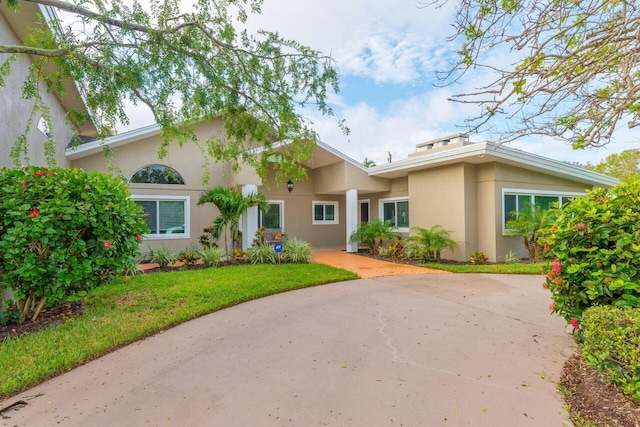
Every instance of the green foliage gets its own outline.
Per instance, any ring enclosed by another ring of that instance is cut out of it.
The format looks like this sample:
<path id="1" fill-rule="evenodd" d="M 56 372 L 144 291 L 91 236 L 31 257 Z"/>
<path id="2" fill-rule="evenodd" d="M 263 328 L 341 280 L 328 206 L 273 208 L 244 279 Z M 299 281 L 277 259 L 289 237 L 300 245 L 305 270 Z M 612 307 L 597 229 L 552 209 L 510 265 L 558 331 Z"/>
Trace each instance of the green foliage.
<path id="1" fill-rule="evenodd" d="M 27 315 L 35 318 L 45 306 L 54 306 L 86 296 L 89 291 L 123 273 L 127 263 L 138 255 L 142 234 L 148 232 L 142 209 L 129 198 L 126 183 L 115 177 L 97 172 L 88 173 L 77 169 L 27 167 L 20 169 L 0 169 L 0 186 L 3 196 L 0 202 L 0 250 L 0 289 L 11 288 L 23 322 Z"/>
<path id="2" fill-rule="evenodd" d="M 152 250 L 151 255 L 150 261 L 153 263 L 157 263 L 162 268 L 172 265 L 178 260 L 177 256 L 172 252 L 170 248 L 164 246 Z"/>
<path id="3" fill-rule="evenodd" d="M 531 274 L 538 275 L 542 274 L 543 266 L 541 263 L 529 263 L 507 264 L 490 264 L 482 265 L 460 264 L 449 264 L 428 263 L 421 265 L 424 267 L 456 273 L 476 273 L 499 274 Z"/>
<path id="4" fill-rule="evenodd" d="M 597 165 L 588 165 L 587 168 L 594 171 L 624 180 L 640 179 L 640 171 L 639 167 L 640 163 L 640 150 L 636 149 L 632 150 L 626 150 L 620 153 L 615 153 L 608 156 Z"/>
<path id="5" fill-rule="evenodd" d="M 478 251 L 474 251 L 470 257 L 470 263 L 473 265 L 483 265 L 487 263 L 488 259 L 488 258 L 484 252 Z"/>
<path id="6" fill-rule="evenodd" d="M 182 251 L 178 254 L 177 259 L 187 264 L 195 264 L 200 258 L 200 252 L 197 248 L 193 247 L 189 247 Z"/>
<path id="7" fill-rule="evenodd" d="M 520 262 L 521 261 L 519 257 L 511 250 L 505 255 L 505 261 L 504 259 L 505 264 L 515 264 Z"/>
<path id="8" fill-rule="evenodd" d="M 585 311 L 583 318 L 584 338 L 582 349 L 582 353 L 587 363 L 605 374 L 612 381 L 620 386 L 625 394 L 640 400 L 640 310 L 636 308 L 624 307 L 599 306 L 590 308 Z"/>
<path id="9" fill-rule="evenodd" d="M 568 321 L 581 322 L 584 310 L 593 305 L 607 305 L 640 307 L 640 221 L 640 181 L 633 181 L 608 189 L 595 189 L 588 192 L 587 196 L 574 199 L 557 213 L 558 217 L 548 236 L 540 240 L 556 260 L 545 269 L 547 275 L 546 284 L 551 292 L 554 303 L 552 310 L 562 316 Z"/>
<path id="10" fill-rule="evenodd" d="M 7 339 L 0 346 L 0 401 L 8 397 L 125 345 L 194 318 L 251 300 L 291 290 L 358 278 L 355 273 L 321 264 L 287 264 L 282 266 L 268 265 L 253 266 L 249 265 L 210 269 L 139 275 L 125 281 L 115 281 L 107 286 L 99 287 L 89 298 L 88 307 L 80 317 L 57 326 L 50 327 L 38 333 Z"/>
<path id="11" fill-rule="evenodd" d="M 548 230 L 553 222 L 553 211 L 549 210 L 544 210 L 541 206 L 530 203 L 526 203 L 523 210 L 511 212 L 511 216 L 515 218 L 508 220 L 506 225 L 509 234 L 522 236 L 525 249 L 528 257 L 532 260 L 536 261 L 543 256 L 543 248 L 538 242 L 539 238 Z"/>
<path id="12" fill-rule="evenodd" d="M 259 245 L 248 248 L 246 252 L 248 259 L 251 264 L 273 264 L 277 263 L 278 258 L 273 246 L 267 244 L 263 245 Z"/>
<path id="13" fill-rule="evenodd" d="M 245 23 L 249 15 L 260 13 L 262 0 L 233 0 L 222 2 L 199 1 L 189 5 L 179 0 L 153 2 L 151 8 L 121 0 L 88 3 L 78 0 L 49 5 L 58 11 L 65 11 L 63 19 L 53 21 L 49 27 L 26 15 L 25 20 L 33 23 L 33 29 L 22 45 L 0 46 L 0 53 L 27 55 L 33 64 L 24 78 L 23 91 L 25 97 L 40 105 L 41 95 L 37 89 L 39 81 L 50 92 L 63 92 L 65 80 L 83 81 L 84 99 L 101 136 L 110 135 L 119 122 L 128 123 L 125 108 L 127 102 L 148 105 L 162 131 L 162 143 L 158 151 L 161 158 L 167 155 L 167 145 L 195 140 L 203 149 L 203 154 L 218 161 L 244 162 L 251 165 L 264 177 L 271 166 L 280 180 L 303 178 L 306 174 L 299 161 L 310 158 L 316 137 L 311 125 L 299 112 L 302 105 L 314 105 L 322 114 L 333 116 L 334 112 L 327 102 L 328 93 L 338 91 L 338 75 L 331 58 L 294 41 L 283 39 L 277 33 L 259 30 L 250 33 Z M 199 142 L 190 124 L 222 116 L 225 135 L 215 133 Z M 82 123 L 89 118 L 86 111 L 73 110 L 68 113 L 70 123 Z M 0 67 L 0 87 L 10 65 L 5 64 Z M 279 150 L 275 141 L 291 141 L 285 150 Z M 78 22 L 85 23 L 83 31 L 75 31 L 71 26 Z M 339 120 L 338 124 L 346 134 L 349 130 Z M 281 161 L 269 161 L 276 153 Z M 16 13 L 26 13 L 16 6 Z"/>
<path id="14" fill-rule="evenodd" d="M 412 230 L 417 234 L 408 238 L 409 246 L 406 250 L 407 256 L 423 261 L 434 261 L 439 262 L 441 258 L 441 252 L 446 249 L 453 251 L 459 246 L 455 241 L 450 238 L 450 232 L 446 230 L 440 225 L 435 225 L 428 229 L 420 227 L 412 227 Z"/>
<path id="15" fill-rule="evenodd" d="M 384 241 L 398 238 L 402 235 L 395 231 L 391 221 L 382 221 L 379 217 L 373 220 L 362 224 L 356 231 L 351 234 L 350 239 L 351 242 L 360 242 L 366 244 L 370 253 L 375 254 Z"/>
<path id="16" fill-rule="evenodd" d="M 223 256 L 223 252 L 221 248 L 215 247 L 208 247 L 200 252 L 200 257 L 206 267 L 217 267 L 221 260 Z"/>
<path id="17" fill-rule="evenodd" d="M 199 206 L 209 203 L 215 204 L 219 211 L 219 215 L 214 219 L 211 231 L 213 238 L 219 239 L 227 229 L 228 233 L 225 237 L 225 249 L 229 254 L 229 242 L 236 240 L 239 235 L 238 229 L 240 217 L 250 208 L 256 206 L 263 211 L 268 211 L 268 202 L 265 196 L 260 193 L 253 193 L 248 195 L 244 195 L 238 190 L 220 185 L 201 192 L 198 203 Z"/>
<path id="18" fill-rule="evenodd" d="M 308 242 L 294 238 L 289 238 L 284 241 L 282 255 L 284 262 L 297 263 L 311 263 L 311 246 Z"/>

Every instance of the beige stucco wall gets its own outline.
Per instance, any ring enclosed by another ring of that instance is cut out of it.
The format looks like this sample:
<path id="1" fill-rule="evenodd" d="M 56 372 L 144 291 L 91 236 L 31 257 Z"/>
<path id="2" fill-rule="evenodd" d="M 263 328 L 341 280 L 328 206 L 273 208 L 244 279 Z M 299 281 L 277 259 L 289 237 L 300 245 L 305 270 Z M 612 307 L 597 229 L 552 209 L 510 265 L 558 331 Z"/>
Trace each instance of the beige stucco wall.
<path id="1" fill-rule="evenodd" d="M 169 166 L 178 171 L 185 181 L 185 185 L 129 184 L 131 195 L 189 196 L 190 200 L 190 238 L 180 238 L 147 239 L 142 246 L 142 250 L 166 246 L 177 252 L 193 245 L 197 245 L 204 228 L 209 226 L 218 213 L 216 208 L 211 204 L 197 206 L 200 193 L 204 190 L 218 185 L 237 186 L 248 184 L 258 185 L 262 182 L 249 167 L 245 166 L 239 174 L 234 174 L 228 164 L 215 163 L 203 168 L 204 161 L 200 150 L 196 144 L 187 142 L 181 148 L 176 144 L 171 145 L 166 159 L 159 160 L 157 154 L 159 143 L 159 136 L 151 136 L 129 144 L 110 149 L 112 167 L 120 171 L 123 176 L 129 179 L 133 173 L 142 167 L 153 164 L 161 164 Z M 71 165 L 91 171 L 96 170 L 109 173 L 109 159 L 100 152 L 87 157 L 71 161 Z M 220 121 L 209 123 L 202 123 L 195 126 L 196 135 L 202 140 L 213 133 L 221 131 L 222 125 Z M 209 183 L 204 187 L 202 181 L 204 173 L 209 175 Z"/>
<path id="2" fill-rule="evenodd" d="M 366 171 L 355 166 L 345 161 L 338 162 L 311 170 L 310 176 L 313 181 L 314 192 L 317 194 L 332 194 L 343 193 L 347 190 L 352 189 L 356 189 L 363 194 L 373 192 L 383 192 L 391 190 L 391 185 L 388 179 L 374 177 L 370 177 Z"/>
<path id="3" fill-rule="evenodd" d="M 21 99 L 22 85 L 27 74 L 31 61 L 28 57 L 21 56 L 12 64 L 11 73 L 0 88 L 0 118 L 2 118 L 2 131 L 0 135 L 0 166 L 13 166 L 10 151 L 17 137 L 25 131 L 34 101 Z M 50 109 L 53 136 L 57 146 L 56 155 L 56 161 L 59 166 L 66 166 L 66 161 L 64 154 L 64 149 L 71 139 L 72 132 L 65 120 L 66 111 L 59 102 L 58 98 L 42 89 L 41 93 L 45 103 Z M 45 165 L 43 146 L 47 137 L 36 128 L 40 116 L 33 118 L 33 126 L 27 137 L 29 148 L 27 154 L 30 164 L 39 165 Z M 9 26 L 4 16 L 0 12 L 0 44 L 11 45 L 18 45 L 20 42 Z M 0 53 L 0 63 L 4 62 L 9 55 Z M 20 161 L 24 164 L 24 158 Z"/>

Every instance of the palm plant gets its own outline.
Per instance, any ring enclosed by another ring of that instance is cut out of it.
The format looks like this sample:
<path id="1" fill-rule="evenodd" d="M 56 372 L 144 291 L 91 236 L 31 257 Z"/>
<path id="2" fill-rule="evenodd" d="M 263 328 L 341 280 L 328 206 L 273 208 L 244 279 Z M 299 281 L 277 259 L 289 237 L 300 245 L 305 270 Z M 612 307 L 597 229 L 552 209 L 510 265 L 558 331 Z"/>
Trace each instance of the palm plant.
<path id="1" fill-rule="evenodd" d="M 538 244 L 538 240 L 546 230 L 550 228 L 553 222 L 553 217 L 550 210 L 545 210 L 539 205 L 530 203 L 526 203 L 523 209 L 509 213 L 513 219 L 507 221 L 506 225 L 508 234 L 522 236 L 525 249 L 529 258 L 533 260 L 538 260 L 541 256 L 543 252 L 543 247 Z"/>
<path id="2" fill-rule="evenodd" d="M 211 232 L 214 238 L 219 239 L 223 234 L 225 237 L 225 251 L 228 256 L 229 253 L 228 242 L 235 240 L 238 234 L 238 226 L 241 215 L 250 208 L 256 206 L 263 211 L 267 211 L 269 205 L 265 196 L 260 193 L 252 193 L 244 196 L 239 190 L 219 185 L 202 192 L 200 195 L 198 203 L 199 206 L 209 203 L 214 204 L 218 209 L 220 213 L 214 220 L 212 224 Z"/>
<path id="3" fill-rule="evenodd" d="M 387 240 L 400 238 L 400 233 L 396 232 L 392 224 L 389 220 L 383 222 L 381 219 L 377 218 L 366 223 L 362 223 L 360 227 L 350 235 L 350 242 L 360 242 L 366 244 L 370 253 L 375 254 L 378 247 L 382 245 L 383 241 Z"/>
<path id="4" fill-rule="evenodd" d="M 417 234 L 406 239 L 411 243 L 411 250 L 409 251 L 412 255 L 427 261 L 434 261 L 439 262 L 441 258 L 441 254 L 442 250 L 447 249 L 453 251 L 459 246 L 450 236 L 450 232 L 446 230 L 440 225 L 435 225 L 428 229 L 420 227 L 412 227 L 412 230 Z"/>

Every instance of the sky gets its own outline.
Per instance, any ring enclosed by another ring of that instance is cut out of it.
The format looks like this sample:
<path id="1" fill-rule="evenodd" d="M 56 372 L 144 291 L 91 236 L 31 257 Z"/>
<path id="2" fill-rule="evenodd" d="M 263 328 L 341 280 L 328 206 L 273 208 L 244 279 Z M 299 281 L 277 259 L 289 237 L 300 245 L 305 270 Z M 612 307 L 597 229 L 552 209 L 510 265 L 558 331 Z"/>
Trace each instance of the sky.
<path id="1" fill-rule="evenodd" d="M 387 162 L 390 154 L 392 161 L 404 159 L 421 142 L 464 131 L 465 118 L 475 117 L 478 107 L 456 103 L 446 100 L 452 95 L 473 87 L 478 77 L 471 74 L 459 85 L 442 87 L 437 72 L 448 70 L 456 46 L 446 39 L 453 33 L 454 0 L 441 7 L 419 7 L 419 0 L 372 1 L 366 0 L 264 0 L 261 15 L 250 17 L 249 26 L 277 32 L 283 37 L 294 40 L 332 56 L 340 75 L 340 92 L 329 99 L 340 120 L 345 119 L 351 133 L 347 136 L 342 133 L 335 118 L 321 116 L 310 108 L 301 112 L 313 121 L 315 129 L 322 141 L 361 163 L 366 158 L 378 164 Z M 574 150 L 564 142 L 539 137 L 513 142 L 510 146 L 563 161 L 596 164 L 610 154 L 633 148 L 640 148 L 640 136 L 637 132 L 621 131 L 613 144 L 598 149 Z M 130 115 L 131 123 L 126 129 L 148 124 L 149 117 Z M 471 134 L 471 141 L 491 140 L 491 134 Z M 509 58 L 495 58 L 503 61 Z"/>

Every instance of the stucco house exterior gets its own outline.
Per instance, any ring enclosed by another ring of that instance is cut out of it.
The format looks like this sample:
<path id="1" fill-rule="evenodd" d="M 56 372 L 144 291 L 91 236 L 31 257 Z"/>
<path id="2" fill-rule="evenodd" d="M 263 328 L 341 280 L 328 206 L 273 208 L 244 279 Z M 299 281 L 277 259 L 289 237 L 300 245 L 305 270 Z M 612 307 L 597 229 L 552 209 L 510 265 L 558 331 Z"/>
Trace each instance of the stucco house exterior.
<path id="1" fill-rule="evenodd" d="M 0 136 L 0 166 L 12 166 L 10 151 L 17 137 L 25 131 L 27 122 L 31 117 L 33 125 L 27 137 L 28 148 L 26 155 L 30 164 L 44 165 L 45 159 L 43 147 L 48 139 L 53 138 L 56 145 L 56 161 L 59 166 L 66 166 L 65 148 L 71 140 L 74 129 L 67 121 L 65 116 L 69 110 L 86 111 L 79 89 L 74 81 L 64 81 L 65 95 L 48 94 L 41 83 L 40 95 L 50 112 L 51 126 L 45 126 L 41 116 L 30 117 L 34 101 L 22 99 L 22 85 L 31 63 L 30 58 L 20 55 L 12 65 L 11 72 L 0 89 L 0 116 L 2 120 L 2 132 Z M 8 8 L 5 2 L 0 2 L 0 45 L 20 45 L 31 30 L 39 25 L 37 16 L 41 15 L 47 20 L 52 15 L 49 8 L 28 2 L 21 2 L 19 14 Z M 95 126 L 90 121 L 75 129 L 78 134 L 90 137 L 96 134 Z M 5 62 L 10 55 L 0 53 L 0 63 Z"/>
<path id="2" fill-rule="evenodd" d="M 363 222 L 374 218 L 389 219 L 402 233 L 411 233 L 411 227 L 440 225 L 449 231 L 460 248 L 444 257 L 465 260 L 476 250 L 482 251 L 493 261 L 501 261 L 510 250 L 524 257 L 524 250 L 520 237 L 507 235 L 505 228 L 506 214 L 520 207 L 525 200 L 547 205 L 554 201 L 563 202 L 593 187 L 609 187 L 619 183 L 616 179 L 561 162 L 504 146 L 485 142 L 473 143 L 462 133 L 418 144 L 415 153 L 403 160 L 368 168 L 319 140 L 311 159 L 303 163 L 309 179 L 295 183 L 290 193 L 285 184 L 277 184 L 272 173 L 263 180 L 247 167 L 237 174 L 226 162 L 203 166 L 200 150 L 195 144 L 171 145 L 166 159 L 159 161 L 156 155 L 161 131 L 157 126 L 150 126 L 66 149 L 74 131 L 64 118 L 70 109 L 85 109 L 81 94 L 75 82 L 68 81 L 65 95 L 59 96 L 40 90 L 51 113 L 51 130 L 42 127 L 40 117 L 32 118 L 37 124 L 28 136 L 28 156 L 32 164 L 44 164 L 43 143 L 49 138 L 56 140 L 58 165 L 110 172 L 109 163 L 103 152 L 105 146 L 110 148 L 113 166 L 128 180 L 132 198 L 145 209 L 152 232 L 144 239 L 148 248 L 167 246 L 176 251 L 198 244 L 199 237 L 217 215 L 213 205 L 197 206 L 200 192 L 215 185 L 235 187 L 246 193 L 261 191 L 270 201 L 270 211 L 264 215 L 254 208 L 245 214 L 241 224 L 244 249 L 251 244 L 257 228 L 266 226 L 307 241 L 316 249 L 337 248 L 355 252 L 358 244 L 349 242 L 349 236 Z M 2 143 L 0 147 L 0 165 L 11 165 L 9 152 L 13 141 L 25 128 L 33 104 L 20 98 L 22 79 L 30 64 L 29 58 L 20 57 L 13 66 L 13 71 L 0 89 L 0 115 L 3 119 Z M 36 25 L 38 12 L 46 19 L 52 13 L 49 8 L 27 2 L 22 4 L 20 13 L 15 13 L 0 2 L 0 44 L 16 44 L 22 42 L 31 28 Z M 195 133 L 203 140 L 214 134 L 223 135 L 221 121 L 215 120 L 194 125 Z M 95 135 L 95 127 L 89 122 L 74 130 L 85 137 Z M 202 183 L 203 173 L 211 178 L 206 188 Z"/>
<path id="3" fill-rule="evenodd" d="M 414 226 L 429 228 L 437 224 L 450 231 L 459 248 L 445 257 L 466 261 L 473 251 L 482 251 L 493 261 L 502 261 L 509 251 L 525 256 L 521 237 L 507 235 L 506 214 L 523 206 L 524 200 L 547 205 L 553 202 L 562 203 L 595 187 L 616 185 L 618 180 L 583 168 L 501 145 L 470 142 L 465 134 L 457 134 L 416 145 L 416 152 L 404 160 L 368 168 L 322 142 L 318 142 L 312 159 L 303 163 L 309 179 L 295 183 L 290 193 L 285 184 L 277 184 L 272 173 L 263 181 L 249 168 L 235 174 L 227 164 L 213 164 L 205 171 L 212 178 L 208 186 L 221 185 L 236 187 L 246 193 L 259 191 L 266 195 L 272 205 L 267 216 L 254 209 L 243 216 L 243 248 L 250 246 L 258 226 L 279 229 L 291 236 L 310 242 L 315 249 L 336 248 L 354 252 L 358 245 L 347 240 L 360 223 L 377 217 L 392 221 L 399 231 L 408 234 Z M 107 161 L 103 154 L 103 144 L 109 146 L 113 163 L 130 182 L 132 197 L 150 212 L 153 232 L 145 238 L 148 247 L 167 246 L 177 251 L 197 243 L 204 228 L 210 225 L 216 214 L 214 206 L 196 206 L 199 195 L 205 188 L 201 185 L 202 172 L 200 151 L 193 143 L 171 148 L 167 160 L 160 163 L 155 155 L 159 132 L 156 125 L 66 150 L 69 165 L 86 169 L 107 171 Z M 171 175 L 180 176 L 179 182 L 158 184 L 139 178 L 158 168 L 169 168 Z M 214 132 L 221 132 L 221 122 L 196 124 L 196 133 L 202 137 Z"/>

